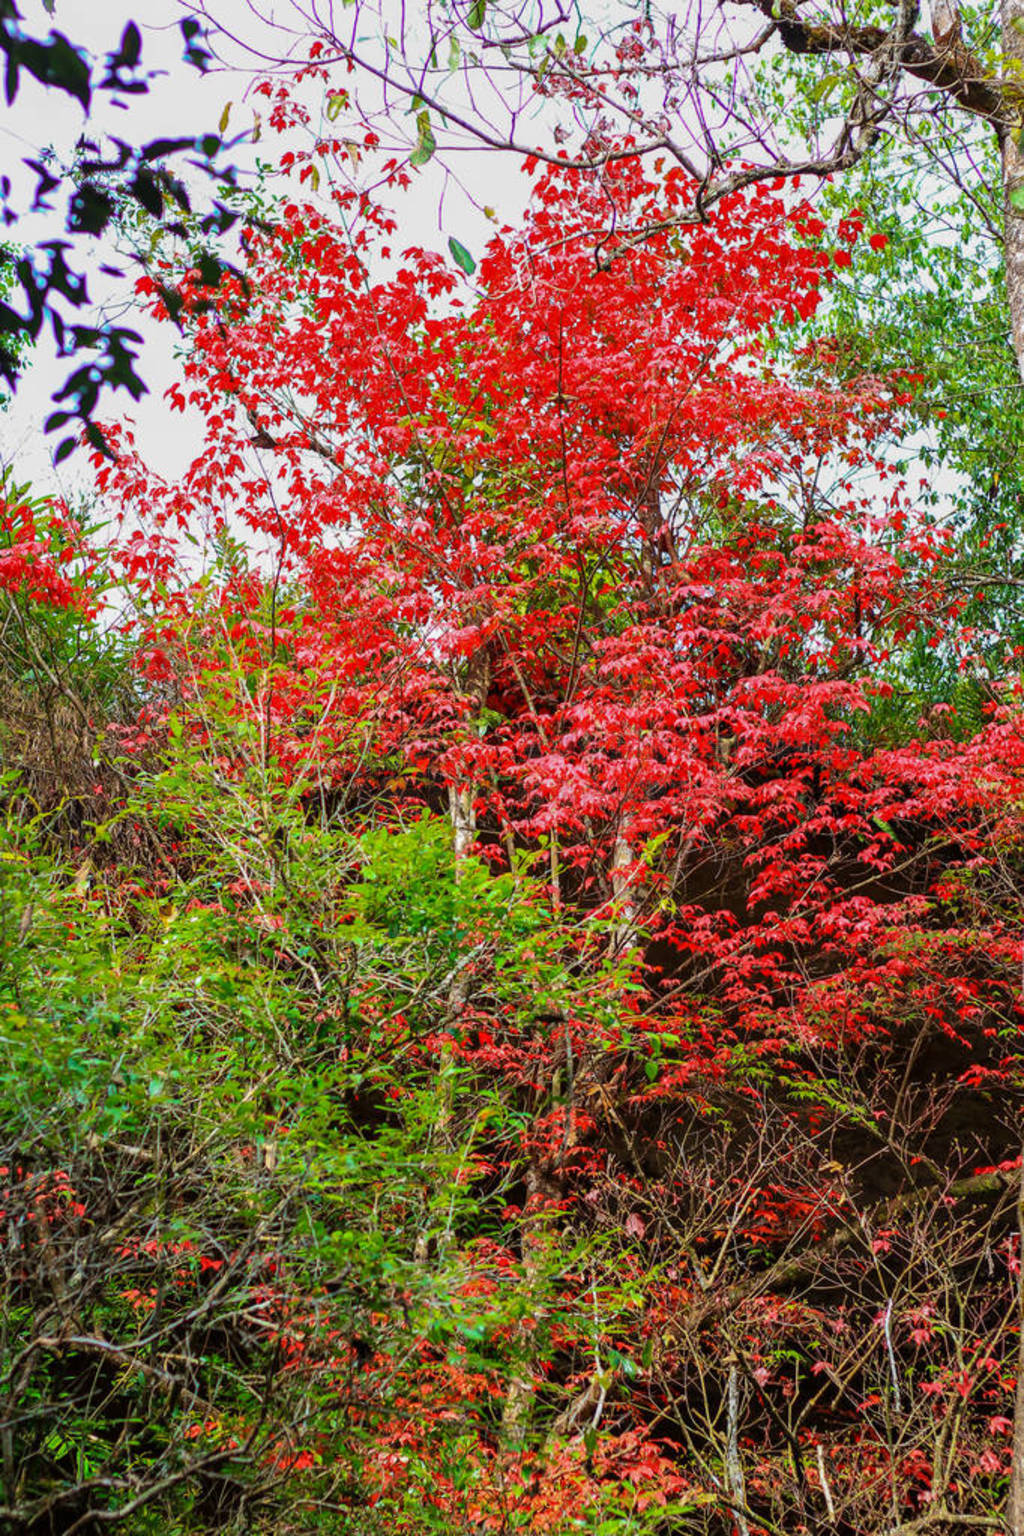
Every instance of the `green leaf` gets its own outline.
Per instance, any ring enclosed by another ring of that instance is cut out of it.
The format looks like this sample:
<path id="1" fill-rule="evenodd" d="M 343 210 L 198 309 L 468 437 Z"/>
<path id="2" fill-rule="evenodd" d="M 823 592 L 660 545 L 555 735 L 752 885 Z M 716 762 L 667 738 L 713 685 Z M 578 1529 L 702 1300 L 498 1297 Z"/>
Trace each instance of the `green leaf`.
<path id="1" fill-rule="evenodd" d="M 349 98 L 346 92 L 341 91 L 331 93 L 328 98 L 326 110 L 326 115 L 329 121 L 334 122 L 341 112 L 348 104 Z"/>
<path id="2" fill-rule="evenodd" d="M 1024 184 L 1020 184 L 1011 188 L 1009 195 L 1009 201 L 1011 206 L 1016 209 L 1024 210 Z"/>
<path id="3" fill-rule="evenodd" d="M 820 103 L 825 102 L 835 88 L 842 81 L 842 76 L 837 73 L 831 73 L 823 76 L 811 86 L 808 93 L 811 100 Z"/>
<path id="4" fill-rule="evenodd" d="M 476 271 L 476 262 L 466 247 L 454 237 L 450 237 L 448 242 L 450 251 L 455 262 L 465 274 L 470 276 Z"/>
<path id="5" fill-rule="evenodd" d="M 609 1349 L 608 1354 L 609 1365 L 614 1370 L 619 1370 L 628 1379 L 634 1379 L 640 1374 L 639 1369 L 634 1360 L 615 1349 Z"/>
<path id="6" fill-rule="evenodd" d="M 587 37 L 581 34 L 576 39 L 574 43 L 574 52 L 578 55 L 582 55 L 587 49 L 588 45 L 588 41 Z"/>
<path id="7" fill-rule="evenodd" d="M 467 15 L 467 21 L 470 28 L 477 31 L 481 29 L 485 20 L 486 8 L 486 0 L 473 0 Z"/>
<path id="8" fill-rule="evenodd" d="M 417 167 L 427 164 L 434 154 L 436 149 L 436 141 L 432 131 L 428 110 L 424 110 L 417 115 L 418 138 L 417 143 L 410 157 L 410 164 Z"/>

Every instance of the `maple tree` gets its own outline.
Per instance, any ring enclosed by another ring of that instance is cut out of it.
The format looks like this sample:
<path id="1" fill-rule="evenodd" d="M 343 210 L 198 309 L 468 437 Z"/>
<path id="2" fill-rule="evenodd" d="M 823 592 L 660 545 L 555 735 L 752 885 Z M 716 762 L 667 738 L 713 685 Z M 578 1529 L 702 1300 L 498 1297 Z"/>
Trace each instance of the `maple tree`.
<path id="1" fill-rule="evenodd" d="M 358 191 L 338 191 L 335 215 L 301 200 L 317 156 L 288 151 L 296 190 L 212 305 L 198 275 L 165 270 L 142 285 L 157 309 L 173 282 L 191 345 L 171 406 L 202 412 L 205 446 L 181 480 L 162 485 L 115 428 L 97 485 L 124 522 L 106 550 L 85 538 L 74 584 L 60 585 L 61 518 L 10 499 L 2 592 L 30 627 L 95 603 L 111 579 L 143 700 L 110 715 L 90 751 L 120 777 L 83 791 L 73 856 L 16 780 L 4 787 L 5 1213 L 19 1235 L 4 1277 L 13 1361 L 0 1384 L 13 1432 L 2 1515 L 39 1529 L 245 1526 L 301 1530 L 876 1532 L 1003 1526 L 1019 1347 L 1020 857 L 1024 750 L 1013 639 L 978 635 L 949 568 L 950 539 L 892 454 L 917 385 L 905 371 L 837 381 L 829 336 L 789 345 L 792 327 L 812 324 L 831 279 L 884 239 L 853 212 L 829 229 L 809 205 L 765 182 L 732 191 L 690 226 L 694 181 L 677 164 L 643 166 L 627 144 L 600 169 L 537 166 L 526 225 L 496 233 L 470 286 L 436 252 L 393 252 L 396 218 Z M 909 733 L 893 724 L 915 647 L 967 666 L 981 640 L 1004 667 L 979 723 L 925 699 Z M 272 118 L 285 130 L 301 110 L 290 90 L 268 85 Z M 631 226 L 649 233 L 608 263 L 594 253 Z"/>
<path id="2" fill-rule="evenodd" d="M 997 15 L 951 0 L 880 6 L 869 0 L 839 7 L 741 0 L 710 12 L 701 4 L 671 7 L 635 0 L 599 8 L 518 0 L 469 0 L 465 5 L 429 1 L 413 15 L 373 0 L 355 0 L 338 13 L 300 2 L 278 22 L 250 4 L 258 30 L 227 16 L 216 0 L 202 0 L 202 12 L 264 71 L 272 63 L 290 74 L 296 47 L 311 44 L 356 101 L 356 116 L 421 167 L 438 156 L 448 177 L 461 180 L 460 151 L 466 148 L 599 168 L 627 154 L 647 159 L 666 154 L 690 175 L 692 196 L 670 216 L 684 226 L 739 187 L 782 177 L 812 177 L 817 185 L 864 168 L 894 182 L 900 157 L 916 166 L 914 194 L 933 206 L 952 184 L 981 211 L 996 242 L 1017 378 L 1024 367 L 1024 198 L 1019 131 L 1022 15 L 1016 0 L 1003 0 Z M 897 220 L 916 235 L 923 227 L 921 212 L 900 199 Z M 616 232 L 626 244 L 658 229 L 639 221 Z"/>

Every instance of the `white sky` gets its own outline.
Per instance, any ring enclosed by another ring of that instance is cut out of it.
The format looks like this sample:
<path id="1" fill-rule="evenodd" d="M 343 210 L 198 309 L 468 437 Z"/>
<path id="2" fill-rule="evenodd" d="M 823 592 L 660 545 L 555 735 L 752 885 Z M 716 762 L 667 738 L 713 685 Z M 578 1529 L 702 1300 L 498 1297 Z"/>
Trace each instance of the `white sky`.
<path id="1" fill-rule="evenodd" d="M 146 95 L 131 98 L 128 112 L 113 111 L 100 95 L 87 130 L 120 133 L 134 144 L 162 135 L 198 134 L 215 128 L 228 101 L 232 104 L 228 134 L 247 129 L 262 101 L 250 98 L 255 76 L 247 70 L 219 68 L 204 76 L 182 64 L 179 22 L 189 9 L 176 0 L 57 0 L 51 19 L 40 0 L 19 0 L 27 31 L 44 37 L 53 26 L 99 55 L 116 46 L 126 21 L 134 18 L 143 32 L 142 60 L 146 68 L 167 70 Z M 448 236 L 455 236 L 478 257 L 493 228 L 481 211 L 483 203 L 496 208 L 500 219 L 518 220 L 529 185 L 511 156 L 469 149 L 445 161 L 456 165 L 462 186 L 448 180 L 437 160 L 415 174 L 413 189 L 397 210 L 401 228 L 395 246 L 426 245 L 447 252 Z M 178 375 L 173 327 L 150 325 L 132 303 L 131 275 L 118 285 L 98 276 L 91 284 L 92 299 L 105 301 L 124 324 L 138 328 L 145 338 L 139 368 L 151 391 L 136 405 L 124 394 L 108 394 L 101 405 L 100 417 L 131 417 L 143 455 L 157 473 L 174 480 L 201 446 L 201 422 L 169 411 L 162 395 Z M 49 338 L 38 346 L 11 408 L 0 416 L 0 463 L 12 466 L 17 480 L 30 481 L 37 490 L 88 495 L 93 481 L 85 452 L 79 451 L 57 469 L 51 461 L 59 435 L 44 436 L 41 424 L 52 408 L 50 397 L 70 372 L 71 361 L 55 359 Z M 42 88 L 25 75 L 13 107 L 0 107 L 3 160 L 0 167 L 17 182 L 20 169 L 25 195 L 15 205 L 27 206 L 35 180 L 20 164 L 50 146 L 67 160 L 86 124 L 80 105 L 60 92 Z M 260 43 L 260 22 L 246 0 L 208 0 L 211 11 L 239 36 Z M 51 215 L 21 220 L 12 232 L 15 239 L 52 238 L 62 232 L 60 203 Z M 243 168 L 257 157 L 272 160 L 282 143 L 266 133 L 259 146 L 240 145 L 230 157 Z M 269 16 L 296 15 L 292 0 L 259 0 Z M 604 13 L 609 0 L 587 0 L 587 12 Z M 415 141 L 413 114 L 396 120 Z M 267 32 L 268 52 L 282 47 L 282 35 Z M 543 123 L 523 125 L 540 138 L 548 137 Z M 226 56 L 239 57 L 239 50 L 225 47 Z M 381 7 L 399 0 L 373 0 Z M 78 241 L 80 255 L 91 243 Z M 111 255 L 101 251 L 95 264 Z"/>
<path id="2" fill-rule="evenodd" d="M 254 102 L 245 100 L 255 80 L 251 73 L 218 68 L 204 76 L 184 65 L 178 22 L 187 10 L 175 0 L 67 0 L 55 0 L 53 17 L 47 15 L 41 0 L 19 0 L 26 31 L 43 37 L 54 27 L 99 56 L 115 46 L 128 19 L 135 20 L 143 34 L 142 61 L 147 68 L 167 70 L 166 77 L 153 81 L 149 94 L 132 98 L 127 113 L 112 110 L 100 94 L 88 125 L 80 105 L 62 93 L 41 87 L 24 73 L 15 104 L 1 107 L 2 168 L 25 193 L 14 205 L 20 208 L 30 203 L 35 179 L 20 163 L 50 147 L 68 159 L 82 131 L 118 133 L 133 144 L 160 136 L 180 136 L 214 130 L 228 101 L 232 102 L 229 135 L 252 125 Z M 434 163 L 416 175 L 414 189 L 401 206 L 399 246 L 423 245 L 445 250 L 451 234 L 479 255 L 492 227 L 479 209 L 485 202 L 513 220 L 523 206 L 526 182 L 509 158 L 479 153 L 460 156 L 459 171 L 469 190 L 446 181 Z M 99 416 L 132 418 L 143 455 L 159 473 L 171 477 L 186 464 L 200 445 L 199 422 L 170 412 L 161 396 L 177 376 L 174 328 L 149 324 L 133 304 L 130 278 L 118 284 L 95 274 L 90 282 L 90 295 L 145 337 L 139 369 L 151 392 L 137 405 L 123 392 L 106 396 Z M 0 462 L 39 491 L 58 491 L 71 497 L 89 492 L 92 477 L 83 451 L 54 468 L 51 455 L 61 434 L 43 435 L 42 422 L 53 408 L 50 398 L 71 369 L 71 361 L 57 359 L 49 338 L 38 345 L 12 405 L 0 418 Z M 16 241 L 53 238 L 63 233 L 59 193 L 53 214 L 21 219 L 11 233 Z M 258 25 L 244 0 L 223 0 L 218 12 L 230 21 L 236 15 L 239 33 L 250 36 Z M 244 169 L 258 154 L 272 160 L 276 144 L 265 136 L 259 146 L 240 145 L 229 158 Z M 109 249 L 97 253 L 96 265 L 112 258 Z M 79 240 L 79 254 L 90 245 Z"/>
<path id="3" fill-rule="evenodd" d="M 176 24 L 179 12 L 172 0 L 143 0 L 139 6 L 117 0 L 95 0 L 88 8 L 67 0 L 55 0 L 54 17 L 49 18 L 39 0 L 22 0 L 25 30 L 44 37 L 51 27 L 66 31 L 72 41 L 101 54 L 116 45 L 127 20 L 136 18 L 143 33 L 143 63 L 170 71 L 167 79 L 154 81 L 150 94 L 133 98 L 129 112 L 102 111 L 102 96 L 88 126 L 90 133 L 107 127 L 135 143 L 159 135 L 201 130 L 218 121 L 224 98 L 224 79 L 204 78 L 181 63 L 180 37 Z M 55 470 L 50 457 L 59 437 L 45 438 L 41 424 L 51 408 L 50 397 L 72 368 L 69 360 L 58 360 L 48 338 L 37 347 L 11 407 L 0 420 L 0 456 L 20 480 L 30 480 L 40 490 L 72 491 L 90 484 L 85 455 L 78 453 Z M 32 179 L 20 161 L 51 146 L 63 157 L 68 156 L 87 123 L 79 103 L 57 91 L 44 89 L 24 74 L 14 106 L 4 107 L 0 121 L 5 171 L 31 195 Z M 162 458 L 174 457 L 168 415 L 158 396 L 175 375 L 168 328 L 148 328 L 142 371 L 153 393 L 137 408 L 126 395 L 109 397 L 107 413 L 129 407 L 138 418 L 143 439 Z M 62 232 L 60 202 L 52 215 L 21 219 L 11 232 L 15 241 L 58 237 Z M 91 298 L 127 301 L 131 284 L 114 285 L 95 278 L 90 283 Z M 126 315 L 122 323 L 137 326 L 137 316 Z"/>

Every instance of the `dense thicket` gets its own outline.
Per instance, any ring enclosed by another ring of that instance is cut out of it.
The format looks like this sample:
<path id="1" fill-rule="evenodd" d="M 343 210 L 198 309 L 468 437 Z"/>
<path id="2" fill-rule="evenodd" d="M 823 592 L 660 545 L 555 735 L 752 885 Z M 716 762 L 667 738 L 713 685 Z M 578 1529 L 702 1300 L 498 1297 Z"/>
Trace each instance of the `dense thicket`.
<path id="1" fill-rule="evenodd" d="M 179 484 L 160 484 L 120 433 L 117 463 L 98 461 L 99 490 L 125 521 L 107 541 L 9 487 L 0 580 L 4 611 L 2 924 L 2 1519 L 19 1531 L 467 1532 L 904 1532 L 1004 1525 L 1020 1339 L 1020 884 L 1024 758 L 1017 645 L 962 587 L 950 535 L 900 463 L 919 379 L 907 370 L 839 377 L 828 335 L 809 336 L 834 274 L 879 256 L 886 241 L 853 212 L 828 229 L 809 206 L 766 186 L 723 198 L 705 222 L 682 232 L 673 217 L 695 191 L 683 171 L 624 159 L 597 172 L 545 171 L 524 227 L 494 237 L 471 289 L 435 254 L 412 250 L 386 268 L 393 220 L 362 196 L 339 194 L 337 220 L 295 200 L 249 249 L 248 283 L 197 294 L 184 380 L 170 403 L 203 411 L 206 445 Z M 594 261 L 594 232 L 612 223 L 656 232 L 606 266 Z"/>

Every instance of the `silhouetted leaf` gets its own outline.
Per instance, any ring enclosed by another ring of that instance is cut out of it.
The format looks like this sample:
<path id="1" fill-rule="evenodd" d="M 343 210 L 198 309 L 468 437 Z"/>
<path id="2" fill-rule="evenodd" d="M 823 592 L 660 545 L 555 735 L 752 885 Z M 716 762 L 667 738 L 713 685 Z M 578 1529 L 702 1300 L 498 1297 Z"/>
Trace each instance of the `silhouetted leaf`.
<path id="1" fill-rule="evenodd" d="M 76 191 L 69 204 L 68 227 L 70 232 L 97 235 L 103 232 L 110 222 L 114 212 L 114 202 L 110 195 L 103 189 L 91 184 L 85 184 Z"/>

